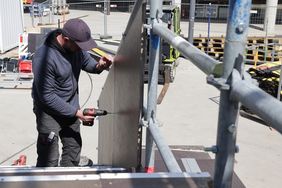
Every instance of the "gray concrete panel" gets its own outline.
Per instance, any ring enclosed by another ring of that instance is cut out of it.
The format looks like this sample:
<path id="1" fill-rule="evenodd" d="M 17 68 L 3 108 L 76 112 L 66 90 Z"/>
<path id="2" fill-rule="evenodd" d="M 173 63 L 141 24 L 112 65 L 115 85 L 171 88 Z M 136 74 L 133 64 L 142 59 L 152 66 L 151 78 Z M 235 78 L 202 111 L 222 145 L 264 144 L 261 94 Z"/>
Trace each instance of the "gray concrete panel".
<path id="1" fill-rule="evenodd" d="M 140 116 L 143 104 L 143 64 L 144 64 L 141 52 L 142 28 L 145 4 L 142 0 L 136 1 L 136 3 L 123 36 L 122 40 L 114 60 L 114 64 L 111 68 L 103 89 L 102 90 L 99 100 L 99 108 L 107 110 L 116 114 L 100 118 L 99 123 L 98 154 L 98 163 L 100 164 L 117 166 L 122 167 L 138 167 L 138 150 L 139 146 L 138 139 L 138 132 Z"/>

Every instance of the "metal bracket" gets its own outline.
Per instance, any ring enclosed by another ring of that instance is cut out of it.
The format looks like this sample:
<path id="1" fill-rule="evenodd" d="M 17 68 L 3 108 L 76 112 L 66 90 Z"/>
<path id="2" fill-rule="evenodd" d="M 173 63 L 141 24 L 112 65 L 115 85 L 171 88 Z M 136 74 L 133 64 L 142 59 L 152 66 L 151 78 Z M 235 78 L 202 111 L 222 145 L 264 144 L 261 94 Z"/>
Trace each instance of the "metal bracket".
<path id="1" fill-rule="evenodd" d="M 142 118 L 139 123 L 141 125 L 147 128 L 149 127 L 149 124 L 147 120 L 146 122 L 146 120 Z"/>
<path id="2" fill-rule="evenodd" d="M 150 24 L 143 24 L 143 27 L 149 30 L 153 29 L 152 28 L 152 25 Z"/>
<path id="3" fill-rule="evenodd" d="M 214 75 L 210 74 L 212 75 L 208 75 L 207 78 L 207 83 L 216 87 L 217 89 L 222 90 L 228 90 L 230 89 L 230 85 L 226 84 L 226 79 L 220 78 L 215 78 Z"/>
<path id="4" fill-rule="evenodd" d="M 143 118 L 139 121 L 139 124 L 147 128 L 149 127 L 149 122 Z M 162 127 L 163 125 L 163 123 L 156 119 L 152 119 L 152 123 L 158 126 L 158 127 Z"/>

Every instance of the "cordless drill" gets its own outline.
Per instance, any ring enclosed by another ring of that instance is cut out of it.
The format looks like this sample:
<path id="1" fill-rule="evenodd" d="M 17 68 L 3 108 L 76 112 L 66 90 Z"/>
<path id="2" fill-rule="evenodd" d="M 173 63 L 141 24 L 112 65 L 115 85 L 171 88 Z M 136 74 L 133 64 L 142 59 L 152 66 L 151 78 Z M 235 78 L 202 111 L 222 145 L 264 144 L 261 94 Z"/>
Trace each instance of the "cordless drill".
<path id="1" fill-rule="evenodd" d="M 103 110 L 92 108 L 85 108 L 83 111 L 83 115 L 86 116 L 95 116 L 93 117 L 99 116 L 103 116 L 108 114 L 109 113 L 105 110 Z M 94 118 L 93 120 L 87 121 L 83 121 L 83 125 L 86 126 L 92 126 L 94 123 Z"/>

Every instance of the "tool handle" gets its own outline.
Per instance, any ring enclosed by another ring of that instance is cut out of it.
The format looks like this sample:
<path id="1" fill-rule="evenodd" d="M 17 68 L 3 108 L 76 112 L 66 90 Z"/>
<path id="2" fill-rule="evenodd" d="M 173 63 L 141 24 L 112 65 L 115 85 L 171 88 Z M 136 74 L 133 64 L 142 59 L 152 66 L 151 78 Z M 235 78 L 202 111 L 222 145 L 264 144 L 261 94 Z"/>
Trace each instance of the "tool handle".
<path id="1" fill-rule="evenodd" d="M 83 111 L 83 115 L 86 116 L 95 116 L 93 117 L 99 116 L 103 116 L 108 114 L 109 113 L 105 110 L 103 110 L 92 108 L 85 108 Z M 88 126 L 92 126 L 94 124 L 94 120 L 90 120 L 92 121 L 83 121 L 83 125 Z"/>
<path id="2" fill-rule="evenodd" d="M 96 117 L 97 116 L 103 116 L 108 114 L 109 113 L 105 110 L 98 109 L 92 108 L 87 108 L 83 110 L 83 115 L 87 115 Z"/>

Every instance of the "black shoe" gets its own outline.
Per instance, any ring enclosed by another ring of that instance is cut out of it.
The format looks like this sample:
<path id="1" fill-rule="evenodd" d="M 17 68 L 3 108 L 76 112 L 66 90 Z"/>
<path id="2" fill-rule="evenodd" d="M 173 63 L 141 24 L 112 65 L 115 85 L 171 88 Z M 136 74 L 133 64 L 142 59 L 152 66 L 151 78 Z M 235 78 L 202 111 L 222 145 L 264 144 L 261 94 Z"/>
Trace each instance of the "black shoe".
<path id="1" fill-rule="evenodd" d="M 93 161 L 87 157 L 85 156 L 81 156 L 80 158 L 79 165 L 77 166 L 84 167 L 89 166 L 93 166 Z"/>

